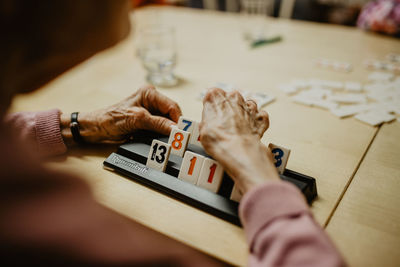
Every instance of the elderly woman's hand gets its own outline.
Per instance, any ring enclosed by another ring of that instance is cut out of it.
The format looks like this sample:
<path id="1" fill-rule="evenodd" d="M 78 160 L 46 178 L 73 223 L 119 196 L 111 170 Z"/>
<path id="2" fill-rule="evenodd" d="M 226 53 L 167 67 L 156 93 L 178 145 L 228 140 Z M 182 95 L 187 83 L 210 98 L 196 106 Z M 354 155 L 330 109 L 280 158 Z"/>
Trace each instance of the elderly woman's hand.
<path id="1" fill-rule="evenodd" d="M 269 119 L 268 114 L 264 111 L 258 111 L 256 103 L 251 100 L 245 101 L 239 92 L 235 91 L 228 94 L 219 88 L 214 88 L 208 91 L 204 99 L 204 106 L 200 128 L 201 142 L 206 152 L 223 165 L 224 168 L 235 181 L 240 190 L 244 193 L 251 189 L 251 188 L 268 180 L 279 179 L 276 169 L 273 163 L 271 153 L 267 147 L 261 143 L 260 139 L 269 126 Z"/>
<path id="2" fill-rule="evenodd" d="M 147 86 L 140 89 L 132 95 L 124 100 L 116 104 L 109 107 L 92 112 L 84 113 L 86 112 L 79 113 L 78 119 L 80 128 L 80 133 L 85 142 L 91 143 L 112 142 L 123 142 L 136 130 L 143 129 L 157 132 L 168 135 L 171 130 L 171 126 L 175 124 L 181 115 L 181 111 L 177 103 L 160 93 L 152 86 Z M 72 140 L 72 135 L 69 128 L 70 118 L 70 114 L 62 114 L 61 119 L 61 125 L 63 138 L 68 142 Z"/>

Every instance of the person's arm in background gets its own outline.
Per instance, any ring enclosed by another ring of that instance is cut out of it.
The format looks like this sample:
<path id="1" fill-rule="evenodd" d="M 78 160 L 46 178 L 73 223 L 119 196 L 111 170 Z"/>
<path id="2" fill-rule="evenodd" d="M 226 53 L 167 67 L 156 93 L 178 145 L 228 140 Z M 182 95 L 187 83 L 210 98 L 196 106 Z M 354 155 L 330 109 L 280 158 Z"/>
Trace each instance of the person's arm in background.
<path id="1" fill-rule="evenodd" d="M 399 37 L 400 35 L 400 1 L 394 0 L 381 0 L 379 1 L 371 1 L 365 4 L 358 17 L 357 26 L 362 29 L 382 33 Z"/>
<path id="2" fill-rule="evenodd" d="M 246 235 L 250 251 L 249 266 L 341 266 L 345 265 L 341 256 L 321 227 L 314 220 L 304 198 L 296 187 L 280 180 L 272 159 L 269 149 L 261 143 L 260 138 L 269 126 L 268 114 L 264 111 L 258 111 L 255 102 L 250 100 L 245 101 L 238 92 L 226 94 L 223 90 L 215 88 L 207 93 L 204 99 L 204 105 L 202 121 L 200 127 L 201 141 L 207 153 L 220 162 L 244 195 L 239 208 L 240 216 Z"/>
<path id="3" fill-rule="evenodd" d="M 124 100 L 110 107 L 92 112 L 80 112 L 78 118 L 80 130 L 80 134 L 86 143 L 123 142 L 138 129 L 152 130 L 164 134 L 169 134 L 171 127 L 178 119 L 181 114 L 180 108 L 175 102 L 156 91 L 153 86 L 147 86 L 140 89 L 132 95 Z M 74 145 L 74 143 L 70 129 L 70 114 L 64 114 L 59 109 L 37 112 L 20 112 L 6 115 L 5 122 L 21 142 L 33 144 L 35 150 L 43 156 L 52 156 L 65 153 L 67 149 L 67 146 Z"/>

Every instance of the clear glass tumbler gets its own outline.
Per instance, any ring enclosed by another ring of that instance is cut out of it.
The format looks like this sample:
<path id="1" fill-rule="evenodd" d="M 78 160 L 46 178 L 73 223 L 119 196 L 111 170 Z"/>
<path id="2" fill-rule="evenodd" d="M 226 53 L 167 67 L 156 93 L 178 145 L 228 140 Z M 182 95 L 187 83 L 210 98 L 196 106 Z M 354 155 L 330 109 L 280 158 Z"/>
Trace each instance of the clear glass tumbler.
<path id="1" fill-rule="evenodd" d="M 268 13 L 272 11 L 274 2 L 273 0 L 240 0 L 240 5 L 241 23 L 245 39 L 251 42 L 256 41 L 262 40 L 266 38 L 266 17 Z"/>
<path id="2" fill-rule="evenodd" d="M 178 81 L 173 72 L 176 65 L 176 59 L 177 55 L 176 50 L 175 31 L 172 27 L 156 26 L 147 26 L 138 32 L 138 54 L 142 61 L 143 66 L 148 72 L 147 81 L 154 85 L 164 87 L 168 87 L 176 85 Z"/>

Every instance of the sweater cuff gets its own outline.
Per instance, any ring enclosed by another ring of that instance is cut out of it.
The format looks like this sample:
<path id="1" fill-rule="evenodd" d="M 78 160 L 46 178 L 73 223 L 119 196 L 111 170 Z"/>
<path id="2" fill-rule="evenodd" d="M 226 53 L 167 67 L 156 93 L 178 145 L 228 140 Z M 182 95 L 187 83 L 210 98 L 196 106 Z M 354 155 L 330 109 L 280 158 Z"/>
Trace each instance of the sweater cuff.
<path id="1" fill-rule="evenodd" d="M 244 228 L 248 244 L 251 246 L 252 243 L 257 234 L 268 224 L 279 217 L 291 217 L 298 216 L 305 213 L 311 214 L 303 195 L 301 193 L 294 185 L 284 181 L 274 181 L 266 183 L 251 190 L 246 194 L 244 195 L 239 207 L 239 215 Z"/>
<path id="2" fill-rule="evenodd" d="M 57 108 L 49 111 L 38 112 L 35 117 L 35 126 L 38 149 L 39 153 L 45 156 L 48 156 L 62 154 L 66 152 L 67 148 L 64 142 L 61 134 L 60 123 L 60 112 Z"/>

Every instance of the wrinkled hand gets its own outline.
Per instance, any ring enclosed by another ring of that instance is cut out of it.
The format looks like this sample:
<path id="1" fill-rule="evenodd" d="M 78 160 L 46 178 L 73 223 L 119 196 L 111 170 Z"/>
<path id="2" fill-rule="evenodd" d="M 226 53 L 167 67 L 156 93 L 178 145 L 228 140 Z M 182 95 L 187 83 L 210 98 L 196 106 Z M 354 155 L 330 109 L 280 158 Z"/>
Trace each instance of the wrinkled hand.
<path id="1" fill-rule="evenodd" d="M 136 130 L 144 129 L 153 131 L 168 135 L 171 130 L 171 126 L 175 124 L 181 115 L 181 111 L 177 103 L 160 93 L 152 86 L 145 86 L 126 99 L 116 104 L 109 107 L 92 112 L 84 113 L 86 112 L 79 113 L 78 119 L 80 126 L 80 133 L 86 142 L 94 143 L 105 142 L 120 142 L 124 141 Z M 68 121 L 65 131 L 68 131 L 69 125 Z"/>
<path id="2" fill-rule="evenodd" d="M 252 100 L 244 100 L 241 94 L 236 91 L 229 93 L 217 88 L 214 88 L 208 91 L 203 101 L 204 105 L 200 130 L 201 142 L 206 152 L 223 165 L 224 168 L 235 181 L 240 190 L 244 193 L 253 187 L 268 180 L 275 179 L 279 179 L 277 173 L 276 169 L 272 161 L 272 156 L 268 148 L 261 143 L 260 139 L 269 126 L 269 118 L 267 112 L 257 110 L 257 104 Z"/>

